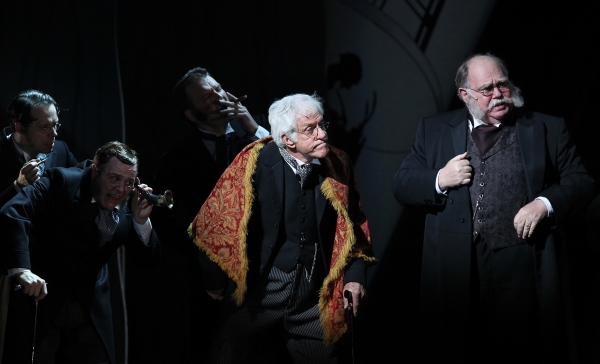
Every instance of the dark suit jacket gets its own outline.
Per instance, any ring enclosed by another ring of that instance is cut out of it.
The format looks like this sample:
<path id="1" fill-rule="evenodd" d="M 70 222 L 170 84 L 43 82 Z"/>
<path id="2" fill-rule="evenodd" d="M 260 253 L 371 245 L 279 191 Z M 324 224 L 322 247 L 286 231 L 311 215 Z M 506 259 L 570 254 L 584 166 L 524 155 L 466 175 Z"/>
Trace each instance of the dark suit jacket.
<path id="1" fill-rule="evenodd" d="M 140 362 L 152 360 L 157 361 L 202 362 L 209 353 L 214 317 L 219 305 L 210 298 L 202 288 L 202 275 L 198 261 L 199 251 L 187 234 L 187 229 L 223 172 L 217 165 L 204 144 L 195 126 L 182 141 L 161 156 L 157 173 L 150 185 L 156 194 L 163 194 L 165 190 L 171 190 L 174 197 L 174 205 L 172 210 L 160 207 L 154 208 L 152 214 L 152 224 L 161 241 L 163 253 L 160 268 L 150 273 L 152 279 L 148 282 L 148 274 L 136 274 L 137 268 L 128 266 L 130 281 L 135 283 L 135 287 L 129 289 L 129 305 L 139 307 L 129 312 L 132 349 L 129 357 Z M 238 121 L 234 120 L 230 124 L 235 131 L 231 136 L 230 161 L 245 146 L 252 141 L 241 128 Z M 139 325 L 152 320 L 155 330 L 173 333 L 160 339 L 160 344 L 146 349 L 147 342 L 157 342 L 155 333 L 147 329 L 147 325 Z M 140 298 L 132 296 L 136 289 L 140 291 L 139 297 L 143 297 L 144 289 L 150 290 L 162 300 L 153 302 L 137 302 Z M 156 311 L 169 305 L 176 307 L 166 318 L 155 320 Z M 178 348 L 174 353 L 173 346 Z"/>
<path id="2" fill-rule="evenodd" d="M 276 144 L 272 141 L 261 150 L 253 178 L 254 188 L 256 195 L 252 208 L 252 213 L 248 229 L 248 256 L 250 263 L 250 271 L 248 281 L 249 289 L 256 281 L 261 271 L 260 262 L 268 269 L 274 259 L 273 255 L 278 253 L 278 244 L 285 235 L 283 220 L 284 216 L 284 170 L 286 164 L 281 155 Z M 329 271 L 330 262 L 336 229 L 337 214 L 320 191 L 321 184 L 325 176 L 320 165 L 314 168 L 319 175 L 319 181 L 315 189 L 315 196 L 318 230 L 322 260 L 316 270 L 323 274 L 322 280 Z M 366 274 L 367 266 L 364 260 L 356 259 L 349 264 L 345 271 L 344 282 L 357 282 L 366 286 Z M 227 281 L 227 275 L 212 261 L 209 267 L 204 267 L 207 275 L 205 283 L 209 288 L 223 288 Z M 348 204 L 353 207 L 358 206 L 358 196 L 353 196 L 353 200 Z M 296 256 L 290 256 L 285 258 L 295 260 Z M 351 210 L 349 216 L 356 216 Z M 231 281 L 228 288 L 232 288 L 233 283 Z"/>
<path id="3" fill-rule="evenodd" d="M 119 224 L 111 242 L 98 247 L 98 231 L 95 221 L 97 210 L 96 204 L 92 202 L 91 179 L 91 168 L 52 168 L 40 179 L 7 202 L 0 211 L 0 266 L 3 270 L 11 268 L 26 268 L 49 282 L 49 293 L 39 306 L 37 338 L 42 337 L 47 326 L 56 316 L 65 300 L 75 299 L 81 303 L 85 311 L 89 313 L 105 344 L 113 362 L 115 357 L 113 333 L 108 331 L 113 325 L 106 325 L 110 320 L 110 298 L 107 291 L 95 293 L 98 272 L 104 267 L 112 253 L 122 245 L 126 246 L 129 257 L 144 263 L 153 263 L 158 256 L 158 240 L 154 232 L 149 246 L 143 245 L 134 229 L 132 215 L 126 211 L 119 211 Z"/>
<path id="4" fill-rule="evenodd" d="M 0 206 L 1 206 L 20 191 L 20 187 L 16 186 L 13 182 L 17 179 L 20 170 L 25 162 L 22 159 L 22 155 L 18 153 L 14 147 L 12 139 L 8 137 L 11 133 L 11 127 L 5 127 L 0 138 Z M 55 140 L 54 149 L 45 163 L 45 168 L 60 167 L 74 167 L 78 163 L 70 151 L 67 145 L 63 141 Z"/>
<path id="5" fill-rule="evenodd" d="M 187 234 L 187 228 L 212 190 L 223 171 L 212 157 L 204 144 L 199 132 L 195 127 L 190 135 L 181 143 L 161 156 L 160 168 L 151 185 L 156 193 L 162 193 L 166 190 L 171 190 L 174 197 L 174 206 L 172 210 L 156 209 L 153 213 L 153 225 L 161 237 L 161 243 L 172 245 L 186 252 L 197 251 L 196 247 L 192 244 Z M 230 134 L 230 162 L 247 145 L 251 142 L 250 136 L 246 135 L 232 123 L 235 132 Z"/>
<path id="6" fill-rule="evenodd" d="M 393 189 L 396 199 L 403 205 L 420 206 L 428 209 L 425 224 L 421 286 L 422 308 L 432 323 L 431 331 L 441 330 L 440 337 L 463 346 L 465 338 L 454 333 L 463 332 L 468 322 L 471 260 L 472 224 L 472 211 L 469 191 L 467 186 L 449 190 L 447 197 L 438 195 L 435 188 L 436 174 L 450 159 L 466 151 L 468 127 L 468 113 L 466 108 L 423 119 L 418 128 L 415 142 L 410 153 L 394 176 Z M 580 203 L 588 199 L 593 190 L 593 180 L 582 165 L 569 136 L 563 119 L 542 114 L 515 111 L 516 129 L 524 167 L 529 201 L 541 195 L 549 200 L 554 210 L 553 219 L 536 229 L 533 239 L 536 245 L 536 266 L 542 330 L 551 336 L 565 323 L 560 322 L 564 294 L 561 290 L 561 281 L 566 277 L 559 275 L 559 265 L 563 257 L 561 230 L 552 227 L 561 224 Z"/>

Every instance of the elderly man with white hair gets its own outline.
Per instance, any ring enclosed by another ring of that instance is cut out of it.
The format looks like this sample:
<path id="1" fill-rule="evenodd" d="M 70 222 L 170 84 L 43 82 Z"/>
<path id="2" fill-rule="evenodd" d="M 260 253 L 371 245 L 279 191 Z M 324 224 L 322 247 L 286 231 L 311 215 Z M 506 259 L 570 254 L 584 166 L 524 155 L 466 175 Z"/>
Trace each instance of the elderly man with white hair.
<path id="1" fill-rule="evenodd" d="M 367 266 L 374 262 L 367 220 L 361 209 L 349 158 L 344 152 L 328 145 L 327 124 L 324 120 L 321 100 L 317 95 L 293 94 L 273 103 L 269 110 L 269 120 L 273 137 L 262 138 L 245 148 L 224 173 L 190 227 L 195 242 L 210 260 L 205 269 L 206 288 L 211 296 L 223 301 L 221 324 L 215 336 L 211 358 L 212 362 L 229 363 L 242 361 L 248 358 L 248 344 L 253 336 L 270 329 L 278 330 L 292 360 L 297 363 L 325 363 L 338 362 L 334 344 L 346 330 L 343 311 L 348 304 L 343 291 L 351 292 L 355 315 L 365 291 Z"/>

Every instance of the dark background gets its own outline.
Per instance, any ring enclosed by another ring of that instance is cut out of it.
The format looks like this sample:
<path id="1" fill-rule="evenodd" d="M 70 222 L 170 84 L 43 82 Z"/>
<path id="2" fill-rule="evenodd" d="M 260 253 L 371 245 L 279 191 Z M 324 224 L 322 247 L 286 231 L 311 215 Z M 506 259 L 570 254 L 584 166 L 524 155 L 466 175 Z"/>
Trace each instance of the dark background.
<path id="1" fill-rule="evenodd" d="M 50 94 L 68 111 L 61 113 L 60 139 L 66 140 L 78 159 L 90 158 L 97 147 L 112 139 L 122 140 L 141 153 L 140 174 L 142 181 L 150 180 L 156 170 L 156 158 L 169 147 L 178 143 L 191 125 L 181 122 L 172 110 L 171 93 L 177 80 L 188 70 L 197 66 L 206 67 L 225 89 L 237 96 L 248 94 L 245 104 L 254 114 L 265 114 L 271 102 L 290 93 L 315 91 L 326 96 L 325 29 L 327 23 L 321 0 L 298 1 L 191 1 L 107 2 L 2 0 L 0 8 L 0 105 L 5 108 L 17 92 L 34 87 Z M 598 21 L 592 3 L 582 6 L 567 2 L 503 0 L 498 2 L 474 52 L 491 52 L 506 60 L 513 82 L 521 87 L 527 108 L 565 118 L 587 166 L 597 179 L 599 171 L 597 100 L 598 90 Z M 417 306 L 421 247 L 419 214 L 409 210 L 399 222 L 372 283 L 364 310 L 356 322 L 355 349 L 356 362 L 398 362 L 403 359 L 418 359 L 415 343 L 415 318 Z M 570 228 L 571 273 L 581 362 L 593 362 L 598 359 L 597 286 L 597 252 L 588 243 L 585 217 L 580 213 Z M 157 362 L 166 362 L 163 357 L 182 350 L 170 332 L 146 332 L 146 326 L 130 327 L 131 357 L 155 358 Z M 139 292 L 135 286 L 128 288 L 129 295 L 144 298 L 131 300 L 128 310 L 143 313 L 143 299 L 166 300 L 150 292 Z M 190 159 L 190 168 L 197 168 L 191 155 L 181 157 Z M 449 109 L 463 106 L 456 98 Z M 0 122 L 6 126 L 6 115 L 0 114 Z"/>
<path id="2" fill-rule="evenodd" d="M 597 114 L 597 104 L 594 100 L 599 79 L 599 51 L 600 31 L 592 5 L 579 6 L 571 2 L 552 3 L 535 1 L 501 0 L 497 3 L 473 53 L 491 52 L 505 60 L 512 80 L 522 91 L 527 108 L 548 114 L 564 117 L 584 162 L 596 180 L 600 180 L 600 153 L 598 149 L 598 134 L 600 126 Z M 355 340 L 355 355 L 362 362 L 399 362 L 406 361 L 419 362 L 421 351 L 437 349 L 418 347 L 416 339 L 416 316 L 418 312 L 418 300 L 423 219 L 422 213 L 415 209 L 405 209 L 392 237 L 369 291 L 369 295 L 363 315 L 357 324 L 357 334 L 360 338 Z M 600 258 L 598 240 L 590 233 L 583 208 L 567 225 L 568 250 L 570 259 L 570 275 L 579 363 L 600 363 L 600 321 L 598 315 L 600 306 L 598 262 Z M 464 106 L 457 96 L 448 109 L 455 109 Z"/>

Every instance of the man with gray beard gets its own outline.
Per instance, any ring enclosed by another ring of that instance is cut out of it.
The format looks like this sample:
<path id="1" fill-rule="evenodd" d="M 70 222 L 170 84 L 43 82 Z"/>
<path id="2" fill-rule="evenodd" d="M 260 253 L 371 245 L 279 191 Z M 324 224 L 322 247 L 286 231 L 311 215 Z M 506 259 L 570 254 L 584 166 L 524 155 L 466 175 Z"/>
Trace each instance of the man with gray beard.
<path id="1" fill-rule="evenodd" d="M 570 307 L 563 231 L 560 226 L 580 204 L 588 201 L 593 191 L 593 180 L 583 166 L 570 139 L 564 119 L 521 109 L 524 103 L 519 90 L 510 80 L 504 62 L 491 54 L 470 56 L 459 68 L 456 77 L 457 92 L 467 108 L 426 118 L 421 121 L 412 150 L 394 176 L 393 191 L 398 202 L 406 206 L 420 206 L 426 211 L 421 282 L 420 331 L 422 342 L 427 344 L 422 362 L 551 363 L 566 363 L 575 357 L 569 351 Z"/>

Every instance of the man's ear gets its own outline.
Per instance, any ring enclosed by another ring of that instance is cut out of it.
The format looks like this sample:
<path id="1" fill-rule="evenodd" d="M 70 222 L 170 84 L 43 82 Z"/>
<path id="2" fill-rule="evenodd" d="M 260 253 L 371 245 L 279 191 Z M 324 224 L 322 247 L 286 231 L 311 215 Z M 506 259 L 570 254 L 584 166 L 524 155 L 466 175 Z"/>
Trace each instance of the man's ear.
<path id="1" fill-rule="evenodd" d="M 188 120 L 193 122 L 197 122 L 197 120 L 195 116 L 194 111 L 190 109 L 186 109 L 184 112 L 185 115 Z"/>
<path id="2" fill-rule="evenodd" d="M 15 131 L 21 134 L 25 134 L 25 131 L 21 123 L 19 122 L 15 122 L 14 125 Z"/>
<path id="3" fill-rule="evenodd" d="M 479 99 L 468 90 L 464 88 L 460 88 L 458 91 L 459 94 L 463 102 L 467 103 L 469 97 L 470 97 L 476 100 Z"/>
<path id="4" fill-rule="evenodd" d="M 297 144 L 291 140 L 286 134 L 282 134 L 281 137 L 282 140 L 288 148 L 295 148 L 295 144 Z"/>

